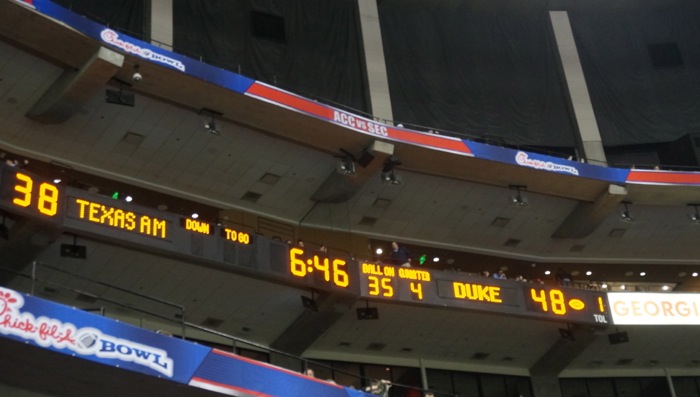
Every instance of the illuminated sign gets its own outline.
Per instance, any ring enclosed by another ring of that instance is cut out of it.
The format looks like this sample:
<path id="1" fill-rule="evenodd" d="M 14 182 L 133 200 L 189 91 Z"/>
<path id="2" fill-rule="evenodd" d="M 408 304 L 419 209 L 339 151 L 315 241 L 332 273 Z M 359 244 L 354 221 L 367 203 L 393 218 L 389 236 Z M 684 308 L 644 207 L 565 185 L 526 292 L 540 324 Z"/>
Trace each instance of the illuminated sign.
<path id="1" fill-rule="evenodd" d="M 379 299 L 399 303 L 417 304 L 531 317 L 556 321 L 604 325 L 611 324 L 606 293 L 570 288 L 557 288 L 511 280 L 501 280 L 455 272 L 363 262 L 359 264 L 354 259 L 330 256 L 324 253 L 287 245 L 281 241 L 253 235 L 227 226 L 220 226 L 93 194 L 71 187 L 60 186 L 20 169 L 3 167 L 0 182 L 0 208 L 8 212 L 51 222 L 68 232 L 102 239 L 206 264 L 217 264 L 232 270 L 267 278 L 299 287 L 352 295 L 360 299 Z M 692 305 L 660 303 L 656 306 L 646 303 L 617 304 L 618 314 L 647 312 L 653 314 L 687 318 L 698 311 L 700 303 Z"/>
<path id="2" fill-rule="evenodd" d="M 19 169 L 9 168 L 3 168 L 0 179 L 0 203 L 4 204 L 3 207 L 19 212 L 23 214 L 57 222 L 61 222 L 63 203 L 63 196 L 57 186 L 47 179 L 39 177 Z"/>
<path id="3" fill-rule="evenodd" d="M 616 325 L 700 325 L 700 294 L 666 293 L 645 293 L 630 292 L 626 293 L 607 293 L 613 320 Z"/>
<path id="4" fill-rule="evenodd" d="M 401 299 L 399 297 L 407 294 L 410 299 L 419 301 L 423 300 L 423 284 L 421 281 L 431 282 L 431 275 L 428 271 L 410 268 L 368 263 L 362 263 L 360 267 L 362 277 L 361 290 L 370 297 L 393 298 Z"/>
<path id="5" fill-rule="evenodd" d="M 564 318 L 580 317 L 593 318 L 594 322 L 602 324 L 608 323 L 607 315 L 608 311 L 604 293 L 588 292 L 576 289 L 568 288 L 555 288 L 542 286 L 526 288 L 526 304 L 529 310 L 538 312 L 547 313 Z"/>
<path id="6" fill-rule="evenodd" d="M 347 263 L 345 259 L 324 257 L 316 254 L 307 255 L 303 249 L 297 247 L 289 249 L 289 270 L 292 275 L 296 277 L 302 278 L 315 276 L 317 281 L 342 288 L 347 288 L 350 284 L 350 278 L 346 267 Z"/>
<path id="7" fill-rule="evenodd" d="M 78 219 L 114 228 L 137 233 L 148 236 L 164 239 L 169 237 L 170 222 L 159 218 L 116 207 L 98 202 L 80 198 L 72 197 L 68 197 L 69 206 L 68 215 Z"/>
<path id="8" fill-rule="evenodd" d="M 202 234 L 209 235 L 213 234 L 213 227 L 211 224 L 204 222 L 191 218 L 181 218 L 180 223 L 181 227 L 182 227 L 186 230 Z"/>
<path id="9" fill-rule="evenodd" d="M 250 234 L 234 230 L 227 227 L 223 227 L 221 231 L 221 236 L 225 238 L 228 241 L 239 243 L 244 245 L 248 245 L 252 242 Z"/>
<path id="10" fill-rule="evenodd" d="M 452 272 L 411 268 L 369 263 L 361 263 L 360 268 L 360 285 L 361 297 L 409 303 L 418 303 L 442 307 L 450 307 L 499 313 L 578 323 L 586 323 L 605 326 L 611 323 L 604 293 L 567 288 L 555 288 L 510 280 L 501 280 Z"/>

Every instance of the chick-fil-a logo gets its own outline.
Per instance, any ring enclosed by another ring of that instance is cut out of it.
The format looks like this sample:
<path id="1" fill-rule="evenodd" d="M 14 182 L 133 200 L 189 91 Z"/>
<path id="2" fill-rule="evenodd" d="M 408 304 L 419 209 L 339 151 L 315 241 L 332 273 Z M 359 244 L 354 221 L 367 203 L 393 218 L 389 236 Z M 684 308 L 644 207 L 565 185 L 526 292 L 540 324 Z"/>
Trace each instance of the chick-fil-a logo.
<path id="1" fill-rule="evenodd" d="M 550 161 L 546 161 L 535 159 L 531 159 L 526 152 L 518 151 L 515 157 L 515 160 L 518 165 L 529 167 L 537 169 L 542 169 L 550 171 L 558 172 L 562 172 L 569 173 L 575 175 L 579 175 L 578 169 L 572 166 L 554 163 Z"/>
<path id="2" fill-rule="evenodd" d="M 102 40 L 117 47 L 122 49 L 127 52 L 134 54 L 143 58 L 155 61 L 175 68 L 184 72 L 185 70 L 185 65 L 180 61 L 164 55 L 155 52 L 151 50 L 123 40 L 119 38 L 119 34 L 113 30 L 109 29 L 103 29 L 100 34 Z"/>
<path id="3" fill-rule="evenodd" d="M 173 377 L 173 360 L 169 358 L 166 351 L 108 335 L 92 327 L 77 328 L 74 324 L 43 316 L 35 317 L 32 313 L 20 311 L 24 304 L 24 299 L 22 295 L 13 291 L 0 288 L 0 334 L 13 335 L 26 340 L 31 340 L 43 347 L 52 347 L 58 349 L 69 349 L 81 355 L 94 355 L 101 358 L 123 360 L 146 366 L 168 377 Z"/>

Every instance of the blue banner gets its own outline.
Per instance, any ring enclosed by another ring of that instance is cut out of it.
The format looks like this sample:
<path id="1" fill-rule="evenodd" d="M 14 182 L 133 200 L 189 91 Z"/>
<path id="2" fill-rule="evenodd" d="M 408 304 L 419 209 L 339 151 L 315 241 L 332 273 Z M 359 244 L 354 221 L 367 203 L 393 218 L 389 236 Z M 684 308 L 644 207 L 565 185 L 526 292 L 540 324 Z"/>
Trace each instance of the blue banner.
<path id="1" fill-rule="evenodd" d="M 48 0 L 35 0 L 33 4 L 36 10 L 44 14 L 60 21 L 88 36 L 129 55 L 133 55 L 150 62 L 174 69 L 239 93 L 244 93 L 253 84 L 254 80 L 223 69 L 212 66 L 172 52 L 119 33 L 62 7 Z"/>
<path id="2" fill-rule="evenodd" d="M 588 164 L 562 158 L 496 146 L 465 140 L 465 144 L 468 145 L 475 157 L 483 159 L 496 161 L 509 164 L 567 175 L 600 180 L 616 183 L 624 184 L 630 171 L 629 169 L 611 168 Z"/>
<path id="3" fill-rule="evenodd" d="M 159 334 L 69 307 L 0 287 L 0 334 L 8 338 L 103 364 L 122 368 L 187 384 L 211 349 L 175 338 Z"/>
<path id="4" fill-rule="evenodd" d="M 191 385 L 225 394 L 239 396 L 255 396 L 260 397 L 273 396 L 296 397 L 321 396 L 326 397 L 368 397 L 366 393 L 330 382 L 309 377 L 305 375 L 218 350 L 213 350 L 197 371 L 192 381 Z"/>

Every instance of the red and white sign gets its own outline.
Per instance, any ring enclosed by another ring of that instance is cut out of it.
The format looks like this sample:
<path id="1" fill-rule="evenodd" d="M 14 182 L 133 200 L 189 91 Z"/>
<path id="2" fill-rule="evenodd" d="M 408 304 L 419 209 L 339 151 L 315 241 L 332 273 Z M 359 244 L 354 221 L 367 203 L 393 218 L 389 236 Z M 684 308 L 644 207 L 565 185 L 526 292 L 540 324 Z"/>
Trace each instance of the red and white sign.
<path id="1" fill-rule="evenodd" d="M 607 293 L 614 325 L 700 325 L 700 294 L 664 293 Z"/>

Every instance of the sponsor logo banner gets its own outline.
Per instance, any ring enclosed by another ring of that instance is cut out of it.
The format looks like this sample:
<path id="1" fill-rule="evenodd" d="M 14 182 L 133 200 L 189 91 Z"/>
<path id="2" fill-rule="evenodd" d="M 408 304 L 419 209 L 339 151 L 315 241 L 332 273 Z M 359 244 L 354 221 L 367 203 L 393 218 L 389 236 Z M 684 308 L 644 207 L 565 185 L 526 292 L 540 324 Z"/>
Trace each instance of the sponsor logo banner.
<path id="1" fill-rule="evenodd" d="M 137 56 L 148 61 L 171 68 L 211 83 L 239 93 L 244 93 L 255 80 L 204 63 L 173 52 L 169 50 L 128 36 L 117 32 L 69 10 L 48 0 L 32 0 L 37 11 L 61 22 L 90 37 L 107 44 L 111 47 L 122 51 L 128 54 Z M 144 79 L 149 77 L 144 75 Z"/>
<path id="2" fill-rule="evenodd" d="M 168 378 L 184 383 L 190 380 L 195 370 L 211 349 L 124 324 L 76 309 L 70 308 L 0 287 L 0 334 L 13 339 L 32 343 L 38 346 L 93 361 L 155 376 Z"/>
<path id="3" fill-rule="evenodd" d="M 628 293 L 607 293 L 613 321 L 615 325 L 700 325 L 700 294 L 668 293 L 641 293 L 632 292 Z"/>
<path id="4" fill-rule="evenodd" d="M 561 174 L 601 180 L 617 183 L 624 183 L 629 173 L 629 169 L 623 169 L 606 167 L 577 162 L 563 158 L 535 153 L 503 147 L 485 144 L 477 142 L 467 141 L 469 146 L 475 157 L 550 172 Z"/>

